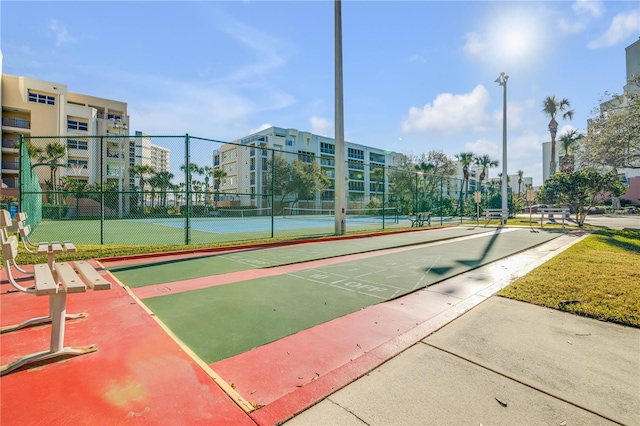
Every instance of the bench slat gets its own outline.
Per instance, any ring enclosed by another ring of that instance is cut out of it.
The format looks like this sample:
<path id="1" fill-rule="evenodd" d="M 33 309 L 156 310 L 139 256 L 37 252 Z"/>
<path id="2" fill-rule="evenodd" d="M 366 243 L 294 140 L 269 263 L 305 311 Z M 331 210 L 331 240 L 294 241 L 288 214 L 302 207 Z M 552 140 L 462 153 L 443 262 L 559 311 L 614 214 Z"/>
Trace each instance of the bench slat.
<path id="1" fill-rule="evenodd" d="M 86 291 L 86 287 L 84 284 L 75 272 L 70 264 L 65 262 L 57 262 L 55 266 L 55 271 L 58 279 L 61 283 L 64 289 L 68 293 L 77 293 Z"/>
<path id="2" fill-rule="evenodd" d="M 102 277 L 88 262 L 84 261 L 74 261 L 75 268 L 85 281 L 88 286 L 94 290 L 107 290 L 111 288 L 111 283 Z"/>
<path id="3" fill-rule="evenodd" d="M 75 252 L 77 251 L 75 246 L 72 242 L 68 241 L 64 241 L 63 244 L 65 251 L 70 252 Z"/>
<path id="4" fill-rule="evenodd" d="M 48 265 L 46 264 L 35 264 L 34 267 L 34 276 L 36 288 L 36 296 L 53 295 L 57 293 L 58 286 Z"/>
<path id="5" fill-rule="evenodd" d="M 38 248 L 37 250 L 38 254 L 47 254 L 49 250 L 49 247 L 47 243 L 45 242 L 41 242 L 40 244 L 39 242 Z"/>
<path id="6" fill-rule="evenodd" d="M 51 251 L 51 252 L 56 253 L 61 253 L 63 250 L 62 246 L 59 241 L 54 241 L 50 243 Z"/>

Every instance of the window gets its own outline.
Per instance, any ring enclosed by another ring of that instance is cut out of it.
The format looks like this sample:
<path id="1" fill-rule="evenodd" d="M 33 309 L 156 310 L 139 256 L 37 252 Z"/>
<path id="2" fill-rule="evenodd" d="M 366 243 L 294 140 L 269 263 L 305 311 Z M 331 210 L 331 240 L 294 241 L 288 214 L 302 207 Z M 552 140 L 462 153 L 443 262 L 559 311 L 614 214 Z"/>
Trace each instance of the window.
<path id="1" fill-rule="evenodd" d="M 308 163 L 312 163 L 315 156 L 315 154 L 310 152 L 300 151 L 298 153 L 298 159 L 303 162 Z"/>
<path id="2" fill-rule="evenodd" d="M 326 142 L 321 142 L 320 145 L 320 149 L 321 153 L 334 154 L 335 154 L 335 148 L 334 144 L 324 143 Z"/>
<path id="3" fill-rule="evenodd" d="M 365 169 L 364 164 L 364 162 L 360 161 L 353 160 L 349 160 L 348 162 L 348 166 L 350 169 L 363 170 Z"/>
<path id="4" fill-rule="evenodd" d="M 352 148 L 348 148 L 348 158 L 353 158 L 360 159 L 364 160 L 364 151 L 362 150 Z"/>
<path id="5" fill-rule="evenodd" d="M 86 160 L 74 159 L 68 159 L 67 163 L 67 167 L 71 167 L 71 165 L 75 165 L 75 164 L 84 166 L 83 167 L 83 168 L 87 168 L 88 164 L 88 161 Z"/>
<path id="6" fill-rule="evenodd" d="M 295 138 L 287 138 L 286 141 L 286 146 L 293 146 L 295 143 Z"/>
<path id="7" fill-rule="evenodd" d="M 88 142 L 86 141 L 82 141 L 69 139 L 67 142 L 67 146 L 69 149 L 73 149 L 88 150 Z"/>
<path id="8" fill-rule="evenodd" d="M 116 114 L 108 113 L 107 115 L 107 119 L 110 120 L 118 122 L 122 121 L 122 117 L 120 114 Z"/>
<path id="9" fill-rule="evenodd" d="M 80 121 L 72 120 L 67 120 L 67 126 L 68 130 L 76 130 L 87 131 L 88 129 L 88 124 L 89 123 Z"/>
<path id="10" fill-rule="evenodd" d="M 55 97 L 53 96 L 46 95 L 42 94 L 29 92 L 28 97 L 28 101 L 32 102 L 49 105 L 55 105 Z"/>

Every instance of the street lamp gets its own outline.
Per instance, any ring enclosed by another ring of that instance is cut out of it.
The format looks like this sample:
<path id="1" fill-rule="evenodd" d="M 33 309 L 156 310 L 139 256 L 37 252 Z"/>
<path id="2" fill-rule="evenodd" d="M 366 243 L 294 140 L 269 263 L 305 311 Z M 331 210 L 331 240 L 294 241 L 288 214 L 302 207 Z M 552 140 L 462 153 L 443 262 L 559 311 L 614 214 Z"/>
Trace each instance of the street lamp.
<path id="1" fill-rule="evenodd" d="M 502 226 L 506 225 L 508 214 L 508 198 L 507 183 L 508 179 L 507 168 L 507 82 L 509 77 L 502 71 L 499 76 L 495 81 L 497 83 L 504 88 L 503 93 L 503 137 L 502 176 Z"/>
<path id="2" fill-rule="evenodd" d="M 123 218 L 123 198 L 124 176 L 124 160 L 125 158 L 124 137 L 119 137 L 118 142 L 119 172 L 118 176 L 119 198 L 119 206 L 118 210 L 119 218 Z M 113 127 L 115 131 L 116 129 L 119 136 L 126 136 L 126 132 L 128 128 L 125 122 L 120 126 L 117 121 L 114 120 L 114 124 Z M 124 130 L 124 134 L 119 131 Z"/>

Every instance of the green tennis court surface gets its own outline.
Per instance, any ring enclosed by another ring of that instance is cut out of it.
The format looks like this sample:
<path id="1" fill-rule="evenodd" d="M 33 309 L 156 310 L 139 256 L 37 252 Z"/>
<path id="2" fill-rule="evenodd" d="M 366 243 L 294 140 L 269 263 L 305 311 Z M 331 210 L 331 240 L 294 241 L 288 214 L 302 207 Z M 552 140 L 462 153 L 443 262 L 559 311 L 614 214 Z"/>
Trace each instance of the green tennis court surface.
<path id="1" fill-rule="evenodd" d="M 413 232 L 359 239 L 333 241 L 268 249 L 250 250 L 235 253 L 210 255 L 198 258 L 157 262 L 127 266 L 108 268 L 121 282 L 132 288 L 245 270 L 258 268 L 271 267 L 371 251 L 416 244 L 474 234 L 491 232 L 485 228 L 454 227 L 422 232 Z"/>
<path id="2" fill-rule="evenodd" d="M 466 237 L 417 246 L 411 249 L 359 260 L 340 262 L 327 266 L 274 276 L 146 299 L 144 303 L 185 343 L 207 363 L 212 363 L 232 356 L 374 304 L 397 297 L 553 239 L 560 234 L 548 232 L 532 232 L 527 229 L 507 229 L 500 232 L 481 229 L 481 233 L 466 230 Z M 346 246 L 362 244 L 359 240 L 344 240 L 339 243 Z M 380 237 L 367 238 L 369 248 Z M 155 274 L 151 266 L 146 273 L 150 275 Z M 275 252 L 283 249 L 260 250 Z M 159 270 L 165 265 L 156 265 Z"/>

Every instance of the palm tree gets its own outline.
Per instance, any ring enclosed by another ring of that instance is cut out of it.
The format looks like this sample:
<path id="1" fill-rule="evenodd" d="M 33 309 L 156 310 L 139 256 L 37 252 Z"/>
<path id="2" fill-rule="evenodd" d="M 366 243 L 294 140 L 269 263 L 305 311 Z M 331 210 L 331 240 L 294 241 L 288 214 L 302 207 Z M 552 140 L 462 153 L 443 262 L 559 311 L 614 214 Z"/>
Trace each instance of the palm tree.
<path id="1" fill-rule="evenodd" d="M 523 180 L 523 176 L 524 172 L 522 170 L 518 170 L 517 172 L 518 178 L 518 196 L 520 196 L 521 192 L 521 187 Z"/>
<path id="2" fill-rule="evenodd" d="M 222 180 L 226 178 L 227 176 L 227 172 L 222 169 L 216 169 L 213 171 L 214 185 L 214 192 L 215 190 L 214 202 L 217 202 L 219 198 L 219 193 Z"/>
<path id="3" fill-rule="evenodd" d="M 414 168 L 422 177 L 423 181 L 423 195 L 426 202 L 427 186 L 427 179 L 429 175 L 435 168 L 435 164 L 422 162 L 418 165 L 415 165 Z M 417 206 L 418 211 L 422 211 Z"/>
<path id="4" fill-rule="evenodd" d="M 51 190 L 55 192 L 56 188 L 56 180 L 57 168 L 64 166 L 58 161 L 66 155 L 66 146 L 56 141 L 47 145 L 39 154 L 37 161 L 45 163 L 50 166 L 50 179 L 49 186 Z"/>
<path id="5" fill-rule="evenodd" d="M 139 176 L 139 186 L 141 193 L 141 203 L 142 209 L 144 209 L 145 203 L 145 183 L 146 185 L 145 175 L 152 175 L 156 171 L 149 165 L 136 164 L 129 169 L 130 176 Z"/>
<path id="6" fill-rule="evenodd" d="M 370 178 L 374 179 L 375 181 L 375 187 L 374 194 L 377 198 L 377 193 L 378 193 L 380 182 L 383 180 L 384 176 L 384 169 L 381 167 L 376 167 L 370 174 Z"/>
<path id="7" fill-rule="evenodd" d="M 569 110 L 570 104 L 569 100 L 565 98 L 558 100 L 553 96 L 548 96 L 543 102 L 543 107 L 542 111 L 550 120 L 548 127 L 551 137 L 551 156 L 549 174 L 550 176 L 556 174 L 556 164 L 555 159 L 556 151 L 555 142 L 558 126 L 556 119 L 559 113 L 562 113 L 562 119 L 564 120 L 573 118 L 574 110 Z"/>
<path id="8" fill-rule="evenodd" d="M 204 166 L 204 181 L 205 201 L 205 205 L 209 205 L 211 201 L 210 190 L 209 182 L 212 175 L 214 169 L 212 167 L 208 166 Z"/>
<path id="9" fill-rule="evenodd" d="M 500 161 L 496 160 L 493 160 L 486 154 L 475 158 L 475 164 L 482 167 L 482 169 L 479 178 L 479 180 L 480 186 L 487 176 L 487 169 L 498 167 Z"/>
<path id="10" fill-rule="evenodd" d="M 565 154 L 560 160 L 560 171 L 569 173 L 573 172 L 574 168 L 572 149 L 584 136 L 583 134 L 574 129 L 567 133 L 563 135 L 560 139 L 560 141 L 564 150 Z"/>
<path id="11" fill-rule="evenodd" d="M 161 190 L 160 197 L 160 201 L 162 206 L 166 207 L 167 193 L 172 184 L 170 180 L 174 178 L 174 175 L 166 170 L 161 172 L 157 172 L 154 176 L 156 186 Z"/>
<path id="12" fill-rule="evenodd" d="M 455 156 L 463 167 L 463 182 L 465 190 L 465 199 L 468 194 L 468 184 L 470 175 L 469 171 L 469 167 L 474 161 L 475 157 L 474 153 L 470 152 L 464 152 L 455 155 Z"/>

